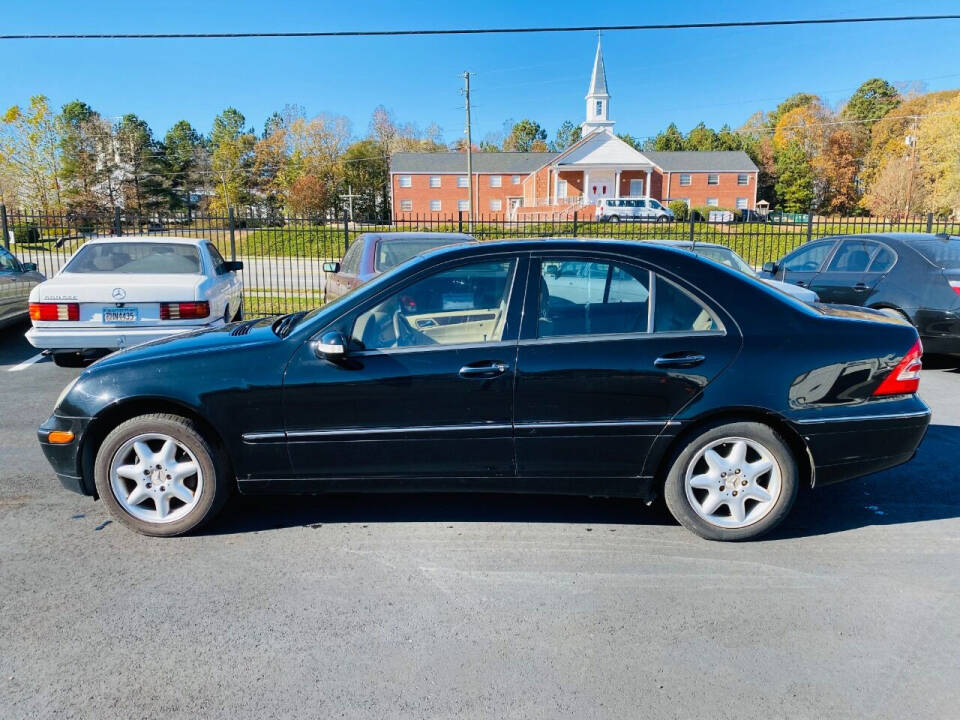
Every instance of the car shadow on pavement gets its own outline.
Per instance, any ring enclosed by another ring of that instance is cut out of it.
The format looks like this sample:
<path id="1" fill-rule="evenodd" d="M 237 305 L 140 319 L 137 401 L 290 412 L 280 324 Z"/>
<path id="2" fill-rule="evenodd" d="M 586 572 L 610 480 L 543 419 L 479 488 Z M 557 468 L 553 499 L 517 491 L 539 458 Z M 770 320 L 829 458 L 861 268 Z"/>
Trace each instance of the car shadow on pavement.
<path id="1" fill-rule="evenodd" d="M 922 359 L 924 370 L 945 370 L 952 373 L 956 373 L 960 374 L 960 356 L 954 355 L 929 355 L 925 354 Z"/>
<path id="2" fill-rule="evenodd" d="M 424 522 L 560 523 L 592 525 L 677 525 L 659 501 L 651 506 L 635 499 L 542 495 L 468 493 L 354 494 L 330 494 L 307 496 L 236 496 L 203 534 L 227 534 L 265 531 L 300 526 L 352 523 Z M 960 503 L 954 491 L 960 483 L 960 468 L 944 461 L 948 458 L 960 458 L 960 426 L 932 425 L 916 456 L 909 464 L 863 478 L 811 490 L 802 490 L 792 512 L 783 525 L 766 538 L 771 540 L 830 534 L 867 526 L 902 524 L 960 517 Z"/>

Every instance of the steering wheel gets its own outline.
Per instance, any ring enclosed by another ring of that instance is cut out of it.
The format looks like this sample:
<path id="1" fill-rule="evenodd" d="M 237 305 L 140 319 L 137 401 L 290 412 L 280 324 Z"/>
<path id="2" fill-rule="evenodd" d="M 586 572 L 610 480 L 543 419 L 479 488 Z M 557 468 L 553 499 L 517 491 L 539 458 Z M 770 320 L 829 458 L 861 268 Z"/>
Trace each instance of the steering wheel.
<path id="1" fill-rule="evenodd" d="M 392 320 L 396 346 L 402 347 L 416 344 L 416 333 L 402 314 L 400 303 L 398 302 L 398 308 L 394 311 Z"/>

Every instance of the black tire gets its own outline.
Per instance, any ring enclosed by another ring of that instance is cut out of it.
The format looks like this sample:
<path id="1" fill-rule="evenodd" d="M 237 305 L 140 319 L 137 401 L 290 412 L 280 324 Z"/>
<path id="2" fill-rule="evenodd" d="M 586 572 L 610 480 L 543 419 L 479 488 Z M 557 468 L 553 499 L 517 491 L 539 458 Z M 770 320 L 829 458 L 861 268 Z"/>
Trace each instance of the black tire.
<path id="1" fill-rule="evenodd" d="M 53 361 L 58 367 L 71 368 L 82 368 L 89 364 L 91 360 L 85 358 L 81 352 L 54 352 L 52 355 Z"/>
<path id="2" fill-rule="evenodd" d="M 797 460 L 784 440 L 772 427 L 756 422 L 718 422 L 704 427 L 675 452 L 671 458 L 664 486 L 664 498 L 669 511 L 680 524 L 702 538 L 720 541 L 739 541 L 757 538 L 773 529 L 787 516 L 795 501 L 799 483 L 799 469 Z M 768 450 L 779 466 L 781 487 L 780 492 L 771 509 L 760 519 L 746 527 L 724 528 L 709 522 L 698 514 L 691 505 L 686 493 L 685 478 L 687 468 L 704 446 L 726 438 L 743 438 L 760 444 Z"/>
<path id="3" fill-rule="evenodd" d="M 611 223 L 618 223 L 620 222 L 620 218 L 616 215 L 612 215 L 611 217 L 610 215 L 607 221 Z"/>
<path id="4" fill-rule="evenodd" d="M 662 216 L 658 216 L 657 221 L 659 223 L 664 223 L 669 222 L 669 218 L 664 215 L 660 215 Z"/>
<path id="5" fill-rule="evenodd" d="M 94 469 L 96 490 L 114 519 L 139 533 L 150 536 L 165 537 L 177 536 L 199 528 L 218 513 L 231 493 L 233 484 L 229 478 L 229 465 L 222 451 L 201 434 L 194 423 L 188 419 L 178 415 L 158 413 L 138 416 L 122 423 L 107 435 L 97 452 Z M 149 522 L 135 517 L 125 510 L 115 496 L 110 479 L 110 467 L 116 453 L 130 439 L 148 433 L 161 433 L 188 447 L 202 470 L 204 481 L 197 504 L 183 517 L 171 522 Z"/>

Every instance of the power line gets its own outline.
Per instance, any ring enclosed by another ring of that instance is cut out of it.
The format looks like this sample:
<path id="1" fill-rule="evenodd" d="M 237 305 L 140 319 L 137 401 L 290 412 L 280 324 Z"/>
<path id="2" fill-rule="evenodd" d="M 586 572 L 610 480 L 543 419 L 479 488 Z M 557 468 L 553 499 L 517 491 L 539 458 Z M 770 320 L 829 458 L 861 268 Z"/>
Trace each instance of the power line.
<path id="1" fill-rule="evenodd" d="M 520 27 L 502 28 L 371 30 L 276 32 L 194 33 L 133 33 L 1 34 L 0 40 L 63 40 L 114 39 L 205 39 L 381 37 L 550 33 L 636 31 L 738 28 L 855 24 L 877 23 L 960 20 L 960 14 L 938 15 L 875 16 L 846 18 L 822 18 L 746 21 L 617 25 Z"/>

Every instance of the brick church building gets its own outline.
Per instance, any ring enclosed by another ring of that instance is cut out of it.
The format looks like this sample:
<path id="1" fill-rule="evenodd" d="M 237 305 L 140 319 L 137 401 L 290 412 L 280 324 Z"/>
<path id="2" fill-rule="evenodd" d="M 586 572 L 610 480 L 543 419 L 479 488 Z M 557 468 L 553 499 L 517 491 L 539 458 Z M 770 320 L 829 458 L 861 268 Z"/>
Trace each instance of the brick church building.
<path id="1" fill-rule="evenodd" d="M 593 216 L 598 199 L 617 197 L 652 197 L 661 201 L 684 200 L 691 206 L 754 209 L 756 204 L 758 168 L 743 151 L 691 152 L 640 152 L 613 134 L 614 121 L 610 120 L 610 101 L 601 46 L 598 42 L 588 90 L 581 139 L 561 152 L 473 152 L 473 174 L 474 210 L 478 218 L 509 219 L 528 217 L 571 216 L 575 209 L 583 219 Z M 394 219 L 448 218 L 470 209 L 465 152 L 395 154 L 391 160 L 391 202 Z"/>

